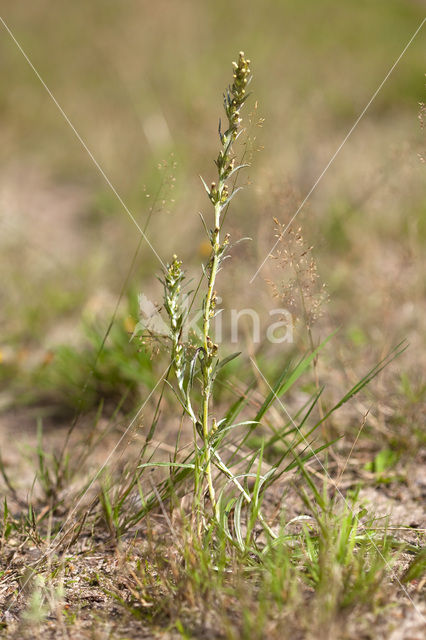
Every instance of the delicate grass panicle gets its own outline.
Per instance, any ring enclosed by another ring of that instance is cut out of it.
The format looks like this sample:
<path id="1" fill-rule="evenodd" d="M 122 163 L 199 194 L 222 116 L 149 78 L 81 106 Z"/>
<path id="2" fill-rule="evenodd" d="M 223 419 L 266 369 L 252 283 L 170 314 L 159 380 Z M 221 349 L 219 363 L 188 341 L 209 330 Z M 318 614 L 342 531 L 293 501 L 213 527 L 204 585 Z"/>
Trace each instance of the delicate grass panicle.
<path id="1" fill-rule="evenodd" d="M 302 320 L 308 331 L 310 331 L 323 312 L 322 308 L 328 299 L 325 283 L 320 284 L 318 270 L 313 254 L 313 246 L 308 245 L 304 239 L 301 227 L 293 228 L 282 223 L 275 217 L 274 219 L 277 242 L 277 247 L 272 257 L 281 274 L 281 278 L 278 282 L 272 279 L 267 280 L 271 287 L 273 297 L 278 299 L 284 304 L 286 309 L 290 310 L 296 320 Z"/>

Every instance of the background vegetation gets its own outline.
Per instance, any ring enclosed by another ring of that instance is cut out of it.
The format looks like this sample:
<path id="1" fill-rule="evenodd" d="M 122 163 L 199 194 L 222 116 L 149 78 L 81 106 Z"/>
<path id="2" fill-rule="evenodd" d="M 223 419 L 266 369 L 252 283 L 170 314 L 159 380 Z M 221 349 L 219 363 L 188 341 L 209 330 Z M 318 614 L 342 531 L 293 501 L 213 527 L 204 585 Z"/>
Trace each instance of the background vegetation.
<path id="1" fill-rule="evenodd" d="M 195 279 L 207 257 L 204 234 L 197 212 L 209 212 L 199 174 L 209 182 L 214 176 L 220 96 L 230 77 L 230 63 L 243 48 L 251 59 L 254 74 L 247 153 L 253 163 L 227 223 L 233 241 L 248 236 L 253 240 L 236 245 L 219 285 L 224 306 L 257 308 L 266 327 L 265 311 L 277 305 L 273 295 L 284 287 L 284 301 L 296 319 L 294 345 L 251 345 L 248 323 L 237 346 L 224 342 L 224 352 L 244 351 L 221 375 L 217 401 L 224 406 L 256 379 L 253 403 L 258 409 L 269 390 L 249 361 L 253 355 L 268 380 L 276 379 L 291 356 L 298 360 L 311 346 L 304 313 L 294 296 L 286 259 L 270 260 L 251 285 L 250 279 L 274 243 L 277 223 L 287 224 L 424 18 L 424 2 L 413 0 L 389 0 L 384 3 L 325 0 L 248 2 L 139 0 L 17 3 L 3 0 L 1 16 L 119 194 L 117 198 L 4 27 L 0 24 L 0 254 L 2 279 L 0 293 L 0 449 L 4 475 L 0 485 L 10 507 L 3 508 L 0 578 L 0 596 L 17 601 L 2 620 L 5 634 L 63 633 L 63 637 L 140 637 L 140 632 L 181 637 L 281 637 L 283 620 L 295 638 L 314 633 L 329 585 L 340 585 L 322 621 L 324 637 L 408 637 L 422 627 L 395 574 L 419 609 L 423 557 L 417 553 L 421 544 L 424 446 L 426 274 L 424 260 L 426 239 L 425 140 L 418 116 L 425 95 L 424 28 L 419 32 L 303 208 L 279 249 L 292 249 L 300 226 L 303 244 L 316 266 L 307 291 L 312 310 L 322 301 L 311 333 L 315 346 L 338 328 L 315 365 L 288 395 L 285 402 L 293 416 L 315 390 L 324 384 L 323 411 L 332 406 L 400 341 L 407 340 L 408 348 L 324 426 L 316 446 L 338 439 L 322 459 L 356 511 L 367 508 L 369 520 L 361 534 L 384 525 L 373 521 L 390 513 L 396 541 L 377 540 L 382 556 L 372 557 L 368 538 L 352 556 L 351 543 L 358 526 L 334 502 L 332 486 L 321 499 L 324 471 L 311 465 L 317 493 L 302 482 L 286 494 L 287 519 L 308 514 L 316 520 L 310 535 L 304 526 L 298 530 L 299 557 L 279 547 L 258 565 L 220 547 L 213 561 L 182 516 L 171 515 L 177 551 L 166 548 L 170 529 L 161 510 L 143 521 L 144 545 L 117 547 L 122 521 L 132 512 L 128 504 L 115 516 L 113 488 L 125 481 L 126 463 L 136 463 L 152 419 L 156 416 L 155 455 L 173 456 L 180 418 L 167 391 L 158 418 L 155 396 L 148 400 L 131 443 L 88 497 L 97 501 L 91 546 L 79 537 L 75 548 L 67 543 L 47 575 L 17 596 L 25 569 L 34 565 L 50 531 L 58 532 L 74 508 L 79 491 L 102 463 L 165 369 L 164 354 L 142 350 L 128 339 L 138 319 L 137 294 L 142 292 L 161 304 L 158 259 L 137 232 L 129 211 L 164 261 L 177 252 Z M 72 449 L 60 458 L 70 425 Z M 278 405 L 272 408 L 271 425 L 281 425 Z M 99 619 L 85 610 L 98 597 Z M 106 613 L 114 602 L 116 622 L 110 626 Z M 84 559 L 83 586 L 75 584 Z M 261 437 L 252 436 L 251 448 L 261 447 Z M 396 568 L 393 575 L 383 563 L 383 557 Z M 332 568 L 340 570 L 340 580 L 330 578 Z M 344 530 L 340 541 L 331 531 Z M 300 493 L 307 486 L 310 502 Z"/>

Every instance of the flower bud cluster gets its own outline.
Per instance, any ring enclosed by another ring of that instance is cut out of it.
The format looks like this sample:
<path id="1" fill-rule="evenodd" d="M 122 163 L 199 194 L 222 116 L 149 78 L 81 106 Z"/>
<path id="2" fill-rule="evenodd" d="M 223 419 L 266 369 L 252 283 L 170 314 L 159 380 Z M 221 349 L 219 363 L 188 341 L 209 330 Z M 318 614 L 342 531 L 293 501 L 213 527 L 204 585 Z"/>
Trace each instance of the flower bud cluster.
<path id="1" fill-rule="evenodd" d="M 185 361 L 184 346 L 181 341 L 181 335 L 186 316 L 181 304 L 181 285 L 185 277 L 182 268 L 182 262 L 174 255 L 171 263 L 167 264 L 164 274 L 163 287 L 164 285 L 164 306 L 169 318 L 170 324 L 170 335 L 172 343 L 172 360 L 174 364 L 174 368 L 179 382 L 183 381 L 185 370 Z"/>

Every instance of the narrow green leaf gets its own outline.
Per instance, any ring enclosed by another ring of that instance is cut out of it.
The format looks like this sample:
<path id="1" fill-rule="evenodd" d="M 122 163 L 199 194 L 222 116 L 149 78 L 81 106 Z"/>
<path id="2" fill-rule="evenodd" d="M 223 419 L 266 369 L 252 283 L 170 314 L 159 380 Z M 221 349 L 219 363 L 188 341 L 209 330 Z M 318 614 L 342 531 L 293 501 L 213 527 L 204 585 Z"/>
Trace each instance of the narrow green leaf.
<path id="1" fill-rule="evenodd" d="M 302 359 L 287 378 L 288 368 L 285 369 L 278 379 L 274 386 L 272 391 L 268 395 L 254 420 L 260 421 L 275 400 L 280 397 L 288 391 L 306 370 L 318 354 L 335 334 L 336 331 L 329 336 L 311 353 Z"/>
<path id="2" fill-rule="evenodd" d="M 138 465 L 138 468 L 153 467 L 175 467 L 185 469 L 195 469 L 195 465 L 193 464 L 188 464 L 172 462 L 151 462 L 149 463 L 143 463 L 140 465 Z"/>
<path id="3" fill-rule="evenodd" d="M 236 352 L 232 354 L 219 361 L 216 366 L 216 370 L 218 371 L 219 370 L 231 361 L 237 357 L 242 353 L 240 352 Z"/>

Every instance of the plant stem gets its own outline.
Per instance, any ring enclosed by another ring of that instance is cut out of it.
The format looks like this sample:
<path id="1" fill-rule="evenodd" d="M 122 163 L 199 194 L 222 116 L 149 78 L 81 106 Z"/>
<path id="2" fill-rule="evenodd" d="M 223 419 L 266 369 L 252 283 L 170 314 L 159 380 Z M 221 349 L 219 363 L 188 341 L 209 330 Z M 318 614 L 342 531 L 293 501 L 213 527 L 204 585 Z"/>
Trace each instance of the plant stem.
<path id="1" fill-rule="evenodd" d="M 212 252 L 211 267 L 208 282 L 208 288 L 204 304 L 203 325 L 203 346 L 205 354 L 205 365 L 203 371 L 203 384 L 202 395 L 203 399 L 202 416 L 202 430 L 204 445 L 204 456 L 205 470 L 208 486 L 211 504 L 216 516 L 218 516 L 216 499 L 212 476 L 211 457 L 211 448 L 209 442 L 210 429 L 209 426 L 209 407 L 212 388 L 213 361 L 212 354 L 215 344 L 213 347 L 209 336 L 210 330 L 210 321 L 214 311 L 214 306 L 212 303 L 216 278 L 220 260 L 220 223 L 221 203 L 220 200 L 215 205 L 215 227 L 212 234 Z M 221 195 L 225 184 L 225 179 L 219 181 L 218 191 Z"/>
<path id="2" fill-rule="evenodd" d="M 202 337 L 203 349 L 201 364 L 203 381 L 202 390 L 202 411 L 201 416 L 203 445 L 204 443 L 203 460 L 212 509 L 217 519 L 219 515 L 212 475 L 211 457 L 214 452 L 211 442 L 211 436 L 215 429 L 215 420 L 210 427 L 209 420 L 209 413 L 212 390 L 214 379 L 214 370 L 217 348 L 210 337 L 210 321 L 214 317 L 216 302 L 215 284 L 220 264 L 228 243 L 228 236 L 220 243 L 221 214 L 227 207 L 233 194 L 230 195 L 226 181 L 235 172 L 232 146 L 238 135 L 238 131 L 241 120 L 239 112 L 247 97 L 246 92 L 246 87 L 249 81 L 249 61 L 245 59 L 244 53 L 240 52 L 238 63 L 234 63 L 233 84 L 226 91 L 224 97 L 224 106 L 228 121 L 228 128 L 223 134 L 219 124 L 219 135 L 221 143 L 221 147 L 216 163 L 218 171 L 218 184 L 212 183 L 210 190 L 205 186 L 211 202 L 214 206 L 214 228 L 209 234 L 212 251 L 207 273 L 208 286 L 203 305 L 203 333 Z"/>

